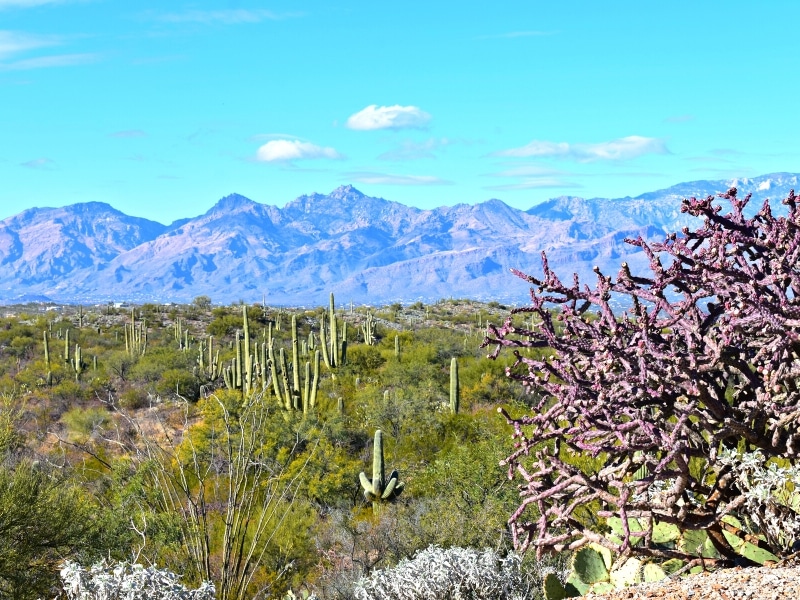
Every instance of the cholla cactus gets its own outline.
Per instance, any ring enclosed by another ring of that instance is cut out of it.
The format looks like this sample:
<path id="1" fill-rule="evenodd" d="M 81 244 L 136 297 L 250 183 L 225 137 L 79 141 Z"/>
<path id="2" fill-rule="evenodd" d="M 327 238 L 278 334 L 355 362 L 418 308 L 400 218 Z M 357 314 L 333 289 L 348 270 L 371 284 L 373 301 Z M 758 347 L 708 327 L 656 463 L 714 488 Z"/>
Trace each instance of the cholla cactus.
<path id="1" fill-rule="evenodd" d="M 660 559 L 694 560 L 693 548 L 665 548 L 654 539 L 655 526 L 664 523 L 686 532 L 705 532 L 724 565 L 732 565 L 741 558 L 737 541 L 729 538 L 726 517 L 747 517 L 734 471 L 719 459 L 725 448 L 739 448 L 745 452 L 760 450 L 766 459 L 784 465 L 800 465 L 800 236 L 800 198 L 790 190 L 777 217 L 767 201 L 754 214 L 734 188 L 719 196 L 732 206 L 726 215 L 714 197 L 684 200 L 680 210 L 703 219 L 701 227 L 668 235 L 662 243 L 650 243 L 641 238 L 626 241 L 640 248 L 650 267 L 636 275 L 625 262 L 615 276 L 596 270 L 597 284 L 589 287 L 574 274 L 572 282 L 560 280 L 542 254 L 542 275 L 517 274 L 530 284 L 531 305 L 514 309 L 502 326 L 489 325 L 483 346 L 494 346 L 493 358 L 505 347 L 516 359 L 506 372 L 534 393 L 530 415 L 514 416 L 500 409 L 513 429 L 514 446 L 503 464 L 521 480 L 519 508 L 511 515 L 509 523 L 517 550 L 535 549 L 537 553 L 575 549 L 594 541 L 620 553 L 634 553 Z M 592 529 L 579 515 L 585 510 L 593 511 L 600 500 L 599 517 L 620 519 L 623 535 L 612 538 Z M 788 551 L 785 543 L 768 538 L 768 550 L 782 559 Z M 629 517 L 643 525 L 638 532 L 628 527 Z"/>
<path id="2" fill-rule="evenodd" d="M 87 569 L 75 563 L 67 561 L 61 571 L 63 588 L 69 600 L 215 600 L 215 587 L 211 582 L 204 582 L 197 590 L 190 590 L 178 582 L 178 575 L 166 570 L 159 570 L 154 567 L 146 568 L 138 564 L 131 565 L 123 562 L 115 565 L 100 562 Z"/>
<path id="3" fill-rule="evenodd" d="M 435 546 L 431 546 L 419 552 L 410 560 L 403 560 L 395 567 L 374 572 L 369 576 L 356 582 L 355 593 L 357 600 L 514 600 L 528 598 L 539 588 L 538 581 L 521 570 L 521 559 L 519 555 L 511 554 L 504 558 L 491 549 L 480 550 L 454 547 L 446 549 Z"/>

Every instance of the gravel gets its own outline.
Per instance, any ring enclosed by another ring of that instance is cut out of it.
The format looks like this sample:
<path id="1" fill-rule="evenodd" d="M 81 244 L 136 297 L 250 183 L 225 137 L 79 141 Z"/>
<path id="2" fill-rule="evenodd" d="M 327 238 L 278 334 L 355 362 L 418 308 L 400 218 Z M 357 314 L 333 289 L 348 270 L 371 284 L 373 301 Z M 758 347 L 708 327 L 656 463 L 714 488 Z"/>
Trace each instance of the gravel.
<path id="1" fill-rule="evenodd" d="M 668 579 L 659 582 L 643 584 L 601 595 L 587 594 L 582 598 L 602 600 L 640 600 L 651 599 L 674 600 L 781 600 L 785 599 L 800 600 L 800 567 L 756 567 L 743 568 L 740 567 L 701 573 L 682 578 Z"/>

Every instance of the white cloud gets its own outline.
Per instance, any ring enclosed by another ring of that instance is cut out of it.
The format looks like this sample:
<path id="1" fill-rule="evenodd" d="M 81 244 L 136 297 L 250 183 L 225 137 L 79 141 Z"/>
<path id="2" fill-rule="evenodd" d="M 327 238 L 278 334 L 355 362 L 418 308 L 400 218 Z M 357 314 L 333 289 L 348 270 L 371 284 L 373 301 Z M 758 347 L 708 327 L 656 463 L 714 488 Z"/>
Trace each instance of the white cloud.
<path id="1" fill-rule="evenodd" d="M 560 156 L 583 162 L 588 162 L 604 160 L 618 161 L 632 159 L 647 154 L 660 154 L 669 153 L 662 139 L 639 136 L 628 136 L 607 142 L 570 144 L 566 142 L 556 142 L 535 140 L 522 147 L 505 150 L 494 153 L 495 156 L 521 157 L 556 157 Z"/>
<path id="2" fill-rule="evenodd" d="M 432 176 L 406 175 L 369 172 L 354 172 L 346 174 L 347 178 L 359 183 L 372 184 L 395 185 L 401 185 L 405 186 L 412 185 L 420 186 L 441 185 L 452 185 L 451 181 Z"/>
<path id="3" fill-rule="evenodd" d="M 415 106 L 402 106 L 398 105 L 384 106 L 370 105 L 349 117 L 346 124 L 348 128 L 355 130 L 404 129 L 422 129 L 426 127 L 432 116 Z"/>
<path id="4" fill-rule="evenodd" d="M 629 136 L 616 140 L 594 144 L 576 144 L 573 151 L 578 157 L 584 160 L 628 160 L 646 154 L 662 154 L 667 152 L 664 142 L 657 138 L 651 138 L 640 136 Z"/>
<path id="5" fill-rule="evenodd" d="M 290 140 L 283 139 L 270 141 L 260 147 L 257 152 L 256 159 L 263 162 L 278 162 L 305 159 L 338 159 L 343 158 L 334 148 L 318 146 L 314 144 L 297 140 Z"/>
<path id="6" fill-rule="evenodd" d="M 267 20 L 280 20 L 297 14 L 280 15 L 268 10 L 229 9 L 227 10 L 192 10 L 176 13 L 170 13 L 159 16 L 158 20 L 166 22 L 179 23 L 219 23 L 230 25 L 249 23 L 258 23 Z"/>

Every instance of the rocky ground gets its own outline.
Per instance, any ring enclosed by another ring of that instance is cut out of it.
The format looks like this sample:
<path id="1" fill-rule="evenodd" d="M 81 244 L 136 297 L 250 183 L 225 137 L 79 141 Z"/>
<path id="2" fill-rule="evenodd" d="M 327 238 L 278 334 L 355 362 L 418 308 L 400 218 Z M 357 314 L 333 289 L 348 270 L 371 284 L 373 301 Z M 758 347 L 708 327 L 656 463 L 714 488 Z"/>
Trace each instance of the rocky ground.
<path id="1" fill-rule="evenodd" d="M 800 567 L 778 567 L 740 568 L 724 569 L 714 572 L 705 572 L 683 578 L 669 579 L 654 583 L 644 584 L 602 595 L 587 594 L 584 599 L 609 600 L 643 600 L 647 599 L 670 600 L 767 600 L 800 599 Z"/>

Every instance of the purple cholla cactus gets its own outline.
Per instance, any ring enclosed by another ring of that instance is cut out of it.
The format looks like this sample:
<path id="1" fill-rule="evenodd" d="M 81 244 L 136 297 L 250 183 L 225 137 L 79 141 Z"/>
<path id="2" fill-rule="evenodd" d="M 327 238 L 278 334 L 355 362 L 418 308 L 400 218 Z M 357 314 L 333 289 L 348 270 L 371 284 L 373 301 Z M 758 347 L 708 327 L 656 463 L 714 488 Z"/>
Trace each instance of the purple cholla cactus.
<path id="1" fill-rule="evenodd" d="M 705 219 L 700 229 L 669 235 L 663 243 L 648 243 L 641 238 L 625 241 L 641 248 L 649 260 L 650 273 L 636 277 L 625 262 L 614 278 L 598 271 L 596 286 L 581 285 L 576 274 L 571 284 L 564 284 L 549 267 L 543 252 L 543 278 L 514 273 L 531 283 L 531 305 L 513 310 L 501 327 L 490 326 L 483 347 L 493 346 L 492 358 L 506 347 L 517 359 L 506 373 L 535 393 L 531 416 L 514 417 L 500 409 L 514 430 L 515 449 L 505 460 L 510 476 L 521 477 L 521 504 L 509 521 L 518 550 L 557 551 L 595 542 L 615 550 L 666 558 L 693 559 L 690 550 L 653 543 L 653 524 L 674 524 L 682 530 L 704 530 L 722 558 L 730 561 L 738 556 L 724 533 L 723 515 L 737 513 L 743 502 L 732 467 L 717 458 L 722 451 L 759 451 L 767 460 L 778 456 L 794 466 L 800 450 L 800 211 L 793 190 L 783 202 L 788 208 L 787 217 L 774 217 L 767 201 L 753 218 L 746 218 L 743 211 L 750 197 L 738 199 L 734 188 L 721 195 L 733 208 L 723 216 L 713 197 L 683 200 L 681 210 Z M 587 510 L 602 517 L 621 517 L 623 533 L 620 539 L 586 527 L 580 513 Z M 596 468 L 585 466 L 593 461 L 570 459 L 579 454 L 595 458 Z M 533 329 L 516 315 L 538 318 Z M 641 532 L 628 525 L 634 517 L 641 526 Z M 544 353 L 529 353 L 525 349 L 549 349 Z M 628 306 L 616 315 L 611 306 Z"/>

